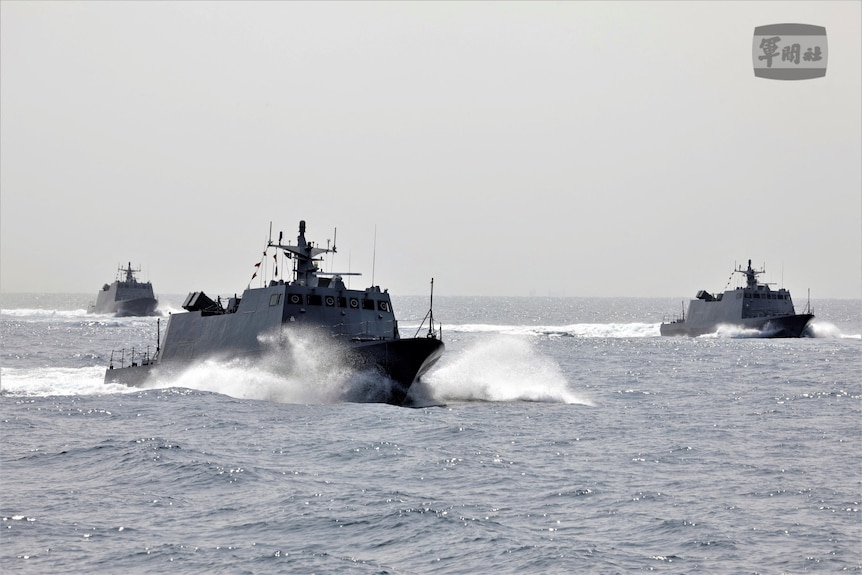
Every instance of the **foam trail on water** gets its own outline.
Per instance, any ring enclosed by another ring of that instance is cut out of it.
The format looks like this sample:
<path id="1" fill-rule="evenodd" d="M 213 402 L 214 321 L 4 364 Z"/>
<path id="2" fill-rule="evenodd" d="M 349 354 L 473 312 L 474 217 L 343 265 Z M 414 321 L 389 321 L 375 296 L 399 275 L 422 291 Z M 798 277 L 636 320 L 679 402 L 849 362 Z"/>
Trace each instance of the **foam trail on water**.
<path id="1" fill-rule="evenodd" d="M 746 328 L 734 325 L 719 325 L 717 329 L 714 333 L 706 334 L 697 337 L 706 339 L 713 338 L 732 338 L 736 339 L 757 338 L 762 338 L 770 336 L 768 331 L 752 328 Z"/>
<path id="2" fill-rule="evenodd" d="M 775 333 L 765 329 L 745 328 L 733 325 L 720 325 L 715 333 L 701 335 L 700 338 L 734 338 L 738 339 L 753 338 L 768 338 Z M 817 321 L 809 324 L 803 333 L 803 337 L 822 338 L 839 338 L 860 339 L 859 335 L 844 335 L 839 328 L 833 324 L 827 322 Z"/>
<path id="3" fill-rule="evenodd" d="M 542 328 L 540 334 L 552 337 L 566 337 L 564 336 L 591 338 L 629 338 L 652 337 L 660 336 L 660 329 L 659 324 L 635 323 L 595 323 L 591 324 L 574 324 L 557 328 L 551 327 Z"/>
<path id="4" fill-rule="evenodd" d="M 100 366 L 93 366 L 84 368 L 47 368 L 36 370 L 30 369 L 0 368 L 0 391 L 7 395 L 25 397 L 29 396 L 42 397 L 57 395 L 91 395 L 134 392 L 135 389 L 119 384 L 104 384 L 105 368 Z"/>
<path id="5" fill-rule="evenodd" d="M 70 310 L 61 310 L 30 308 L 20 308 L 18 309 L 4 309 L 0 310 L 0 315 L 10 317 L 36 319 L 77 319 L 89 317 L 96 319 L 106 316 L 96 316 L 93 314 L 88 314 L 86 309 Z"/>
<path id="6" fill-rule="evenodd" d="M 329 394 L 327 389 L 311 385 L 305 380 L 277 375 L 256 362 L 244 359 L 225 362 L 210 360 L 193 366 L 174 377 L 156 380 L 146 387 L 180 387 L 222 394 L 241 399 L 251 399 L 284 403 L 326 403 Z"/>
<path id="7" fill-rule="evenodd" d="M 592 405 L 590 400 L 572 393 L 565 378 L 557 364 L 534 349 L 533 344 L 528 339 L 501 335 L 478 343 L 466 349 L 453 359 L 433 370 L 423 377 L 423 382 L 433 397 L 440 401 L 474 400 L 495 401 L 532 401 Z"/>
<path id="8" fill-rule="evenodd" d="M 263 362 L 247 359 L 226 362 L 207 361 L 189 368 L 175 377 L 155 381 L 146 387 L 180 387 L 217 393 L 241 399 L 250 399 L 281 403 L 316 404 L 343 402 L 368 402 L 383 401 L 392 383 L 375 372 L 368 371 L 334 370 L 312 371 L 302 376 L 289 373 L 281 374 L 273 371 Z"/>
<path id="9" fill-rule="evenodd" d="M 579 324 L 534 326 L 491 324 L 472 324 L 448 325 L 444 328 L 449 332 L 476 333 L 495 333 L 509 335 L 540 336 L 553 337 L 576 337 L 625 338 L 652 337 L 660 335 L 659 324 L 647 323 L 583 323 Z"/>

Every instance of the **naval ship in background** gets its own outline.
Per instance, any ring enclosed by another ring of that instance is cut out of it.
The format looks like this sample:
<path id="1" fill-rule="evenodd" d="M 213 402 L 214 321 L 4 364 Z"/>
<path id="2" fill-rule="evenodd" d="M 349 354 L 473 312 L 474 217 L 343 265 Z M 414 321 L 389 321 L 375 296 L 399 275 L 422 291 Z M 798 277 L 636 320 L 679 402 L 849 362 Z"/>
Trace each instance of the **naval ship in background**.
<path id="1" fill-rule="evenodd" d="M 105 284 L 97 295 L 95 304 L 90 306 L 88 310 L 90 313 L 105 314 L 113 314 L 117 316 L 144 316 L 154 314 L 159 301 L 155 298 L 151 282 L 138 282 L 134 274 L 140 272 L 140 268 L 132 269 L 130 261 L 127 268 L 118 267 L 118 278 L 125 276 L 125 279 L 118 279 L 110 284 Z"/>
<path id="2" fill-rule="evenodd" d="M 796 314 L 790 292 L 783 288 L 774 291 L 766 284 L 757 282 L 757 275 L 764 273 L 764 270 L 754 270 L 749 259 L 747 269 L 737 268 L 734 273 L 745 274 L 747 285 L 715 295 L 702 290 L 698 292 L 695 299 L 690 301 L 687 315 L 673 321 L 659 325 L 661 336 L 697 336 L 717 332 L 720 326 L 731 326 L 760 331 L 760 337 L 783 338 L 795 338 L 803 336 L 808 325 L 814 316 L 810 313 L 810 304 L 806 313 Z"/>
<path id="3" fill-rule="evenodd" d="M 140 386 L 152 378 L 173 377 L 192 364 L 209 359 L 225 360 L 262 357 L 269 348 L 267 344 L 274 337 L 282 363 L 280 369 L 287 371 L 298 368 L 290 360 L 288 332 L 308 329 L 325 334 L 326 343 L 335 342 L 338 350 L 345 352 L 348 365 L 358 371 L 372 370 L 392 380 L 390 386 L 366 401 L 403 404 L 410 386 L 437 361 L 445 349 L 441 335 L 434 325 L 432 280 L 432 305 L 425 317 L 430 323 L 425 336 L 418 335 L 425 323 L 424 319 L 414 337 L 402 339 L 388 291 L 375 286 L 355 291 L 345 286 L 342 275 L 361 275 L 349 273 L 322 272 L 318 266 L 321 254 L 337 252 L 335 246 L 323 248 L 305 240 L 306 223 L 300 220 L 296 245 L 287 244 L 268 242 L 267 248 L 274 247 L 294 262 L 292 281 L 271 279 L 266 287 L 247 288 L 240 297 L 231 297 L 224 306 L 221 298 L 211 299 L 202 292 L 190 292 L 183 304 L 184 312 L 171 314 L 162 340 L 158 339 L 154 356 L 126 357 L 125 352 L 117 367 L 113 351 L 104 382 Z"/>

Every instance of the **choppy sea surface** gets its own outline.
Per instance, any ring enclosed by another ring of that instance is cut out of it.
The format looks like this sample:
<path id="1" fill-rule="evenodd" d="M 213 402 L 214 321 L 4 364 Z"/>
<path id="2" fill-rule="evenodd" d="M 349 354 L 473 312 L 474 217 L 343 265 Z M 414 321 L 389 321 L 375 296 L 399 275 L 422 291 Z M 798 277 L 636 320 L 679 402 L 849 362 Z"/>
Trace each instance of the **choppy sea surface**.
<path id="1" fill-rule="evenodd" d="M 3 294 L 0 322 L 0 560 L 4 573 L 353 573 L 357 574 L 600 573 L 862 573 L 862 301 L 814 300 L 813 337 L 790 340 L 759 339 L 756 334 L 730 331 L 698 338 L 663 338 L 658 324 L 679 309 L 679 299 L 495 298 L 435 298 L 434 318 L 442 323 L 446 354 L 414 391 L 414 408 L 346 401 L 345 378 L 315 364 L 314 349 L 308 349 L 308 376 L 283 378 L 249 364 L 205 364 L 158 388 L 136 389 L 102 383 L 112 348 L 156 348 L 156 318 L 119 318 L 87 314 L 88 295 Z M 427 309 L 426 297 L 392 298 L 403 335 L 414 335 Z M 179 311 L 180 297 L 161 297 L 162 314 Z"/>

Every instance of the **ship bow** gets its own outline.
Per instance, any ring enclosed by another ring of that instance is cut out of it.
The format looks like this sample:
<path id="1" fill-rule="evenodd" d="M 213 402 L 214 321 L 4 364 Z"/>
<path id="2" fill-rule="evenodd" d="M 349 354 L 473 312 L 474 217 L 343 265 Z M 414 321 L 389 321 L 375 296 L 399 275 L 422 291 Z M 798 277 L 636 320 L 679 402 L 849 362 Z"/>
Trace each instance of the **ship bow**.
<path id="1" fill-rule="evenodd" d="M 789 316 L 771 320 L 765 325 L 763 330 L 769 337 L 780 338 L 798 338 L 803 336 L 807 327 L 813 318 L 813 314 L 800 314 Z"/>
<path id="2" fill-rule="evenodd" d="M 380 342 L 375 342 L 360 346 L 355 349 L 364 357 L 366 361 L 371 360 L 381 372 L 392 380 L 393 386 L 389 397 L 385 402 L 400 405 L 405 399 L 412 384 L 431 368 L 441 356 L 445 348 L 443 342 L 435 338 L 410 338 Z"/>

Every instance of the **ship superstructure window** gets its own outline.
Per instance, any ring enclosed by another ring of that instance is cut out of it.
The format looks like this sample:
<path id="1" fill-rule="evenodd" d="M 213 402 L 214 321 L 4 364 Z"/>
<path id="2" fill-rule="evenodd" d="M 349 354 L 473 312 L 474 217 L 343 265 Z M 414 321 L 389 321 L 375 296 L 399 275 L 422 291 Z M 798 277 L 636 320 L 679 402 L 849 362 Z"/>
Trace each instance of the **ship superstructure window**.
<path id="1" fill-rule="evenodd" d="M 282 293 L 276 293 L 271 295 L 269 305 L 272 306 L 280 305 Z"/>
<path id="2" fill-rule="evenodd" d="M 341 296 L 337 298 L 337 303 L 338 307 L 344 308 L 347 307 L 347 298 Z"/>
<path id="3" fill-rule="evenodd" d="M 389 312 L 390 311 L 390 307 L 389 302 L 382 300 L 381 299 L 378 303 L 378 310 L 385 312 Z"/>
<path id="4" fill-rule="evenodd" d="M 375 308 L 375 301 L 370 299 L 363 299 L 362 302 L 362 308 L 368 310 L 374 310 Z"/>
<path id="5" fill-rule="evenodd" d="M 308 294 L 307 301 L 308 305 L 313 305 L 318 306 L 322 305 L 322 299 L 321 295 L 317 294 Z"/>

